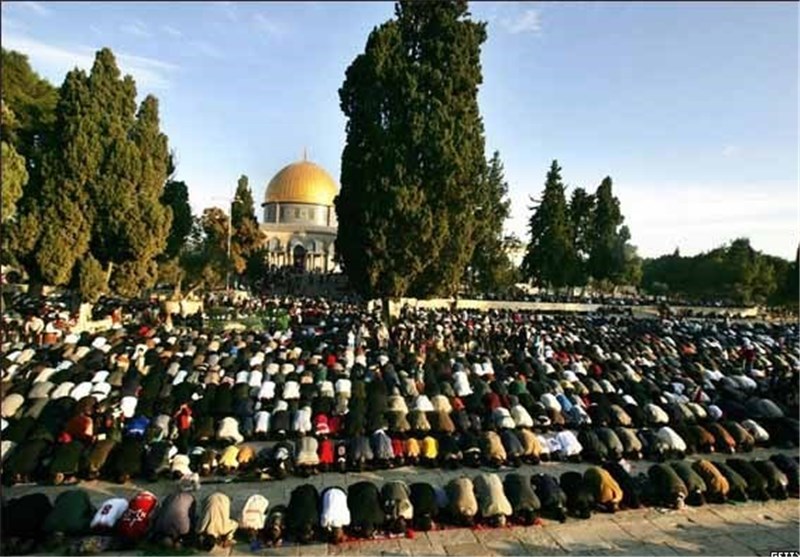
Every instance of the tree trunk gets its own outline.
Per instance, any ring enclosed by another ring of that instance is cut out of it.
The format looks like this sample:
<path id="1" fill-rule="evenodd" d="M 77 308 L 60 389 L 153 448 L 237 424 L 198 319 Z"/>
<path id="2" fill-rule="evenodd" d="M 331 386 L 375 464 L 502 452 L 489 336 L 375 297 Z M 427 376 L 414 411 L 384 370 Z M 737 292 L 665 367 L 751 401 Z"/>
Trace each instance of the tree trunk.
<path id="1" fill-rule="evenodd" d="M 113 262 L 109 261 L 106 279 L 106 284 L 109 288 L 110 290 L 110 285 L 111 277 L 113 269 Z"/>
<path id="2" fill-rule="evenodd" d="M 176 283 L 174 287 L 173 294 L 173 299 L 180 299 L 181 295 L 182 278 L 179 278 Z"/>
<path id="3" fill-rule="evenodd" d="M 389 306 L 390 300 L 388 297 L 382 297 L 381 300 L 382 305 L 381 308 L 381 314 L 382 322 L 388 326 L 389 326 L 391 321 L 390 310 Z"/>
<path id="4" fill-rule="evenodd" d="M 41 298 L 43 294 L 43 288 L 44 286 L 43 282 L 37 280 L 31 279 L 29 282 L 27 293 L 30 296 L 37 298 Z"/>

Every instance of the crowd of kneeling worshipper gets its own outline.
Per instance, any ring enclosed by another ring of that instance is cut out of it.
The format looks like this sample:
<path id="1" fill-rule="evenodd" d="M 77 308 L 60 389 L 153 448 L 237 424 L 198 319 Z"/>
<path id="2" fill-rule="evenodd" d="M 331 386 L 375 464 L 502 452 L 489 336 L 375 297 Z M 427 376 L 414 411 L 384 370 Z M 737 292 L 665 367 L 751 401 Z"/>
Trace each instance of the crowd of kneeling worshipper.
<path id="1" fill-rule="evenodd" d="M 413 536 L 413 532 L 448 527 L 501 527 L 514 524 L 532 525 L 544 518 L 564 522 L 569 517 L 588 520 L 594 512 L 610 512 L 652 505 L 680 509 L 684 504 L 693 505 L 776 498 L 798 497 L 798 459 L 777 453 L 768 459 L 729 458 L 724 462 L 704 459 L 671 461 L 653 464 L 646 473 L 631 475 L 623 464 L 611 461 L 602 466 L 590 465 L 583 474 L 576 471 L 565 472 L 558 478 L 545 472 L 532 475 L 514 471 L 501 476 L 493 472 L 463 475 L 440 487 L 425 483 L 386 482 L 381 486 L 369 481 L 359 481 L 346 488 L 334 486 L 319 490 L 309 482 L 292 489 L 288 503 L 274 505 L 259 493 L 249 496 L 238 514 L 232 514 L 230 497 L 218 490 L 198 501 L 193 492 L 200 486 L 197 478 L 182 478 L 174 491 L 161 500 L 149 491 L 140 491 L 129 500 L 112 496 L 95 509 L 85 490 L 73 489 L 60 493 L 52 503 L 46 494 L 34 493 L 3 502 L 3 542 L 5 553 L 24 553 L 74 539 L 72 551 L 85 554 L 105 550 L 123 549 L 147 542 L 177 549 L 188 546 L 211 550 L 215 545 L 229 546 L 238 537 L 254 550 L 288 541 L 299 543 L 322 541 L 333 543 L 384 536 Z"/>
<path id="2" fill-rule="evenodd" d="M 541 514 L 555 518 L 647 504 L 674 505 L 797 494 L 797 459 L 779 454 L 752 462 L 741 456 L 757 446 L 787 448 L 798 446 L 798 325 L 592 315 L 544 315 L 536 312 L 403 310 L 391 326 L 357 306 L 318 301 L 288 302 L 289 329 L 217 333 L 189 326 L 175 329 L 132 323 L 98 334 L 66 334 L 51 342 L 2 342 L 2 480 L 7 485 L 22 482 L 70 483 L 81 479 L 172 479 L 194 486 L 201 476 L 228 474 L 244 480 L 273 479 L 328 470 L 382 469 L 404 465 L 480 468 L 564 460 L 593 463 L 585 474 L 569 472 L 561 476 L 481 473 L 440 486 L 357 483 L 345 492 L 335 487 L 319 493 L 309 484 L 295 489 L 287 506 L 271 506 L 256 495 L 237 522 L 230 518 L 230 499 L 222 492 L 204 499 L 197 513 L 192 491 L 182 491 L 159 502 L 148 492 L 94 509 L 81 489 L 65 491 L 53 503 L 42 493 L 5 501 L 3 537 L 29 541 L 44 533 L 80 534 L 90 530 L 94 519 L 119 534 L 112 539 L 139 539 L 151 534 L 183 543 L 197 533 L 201 543 L 228 539 L 239 527 L 266 543 L 284 536 L 304 542 L 328 529 L 356 536 L 442 524 L 501 523 L 509 518 L 528 523 Z M 624 462 L 644 458 L 658 462 L 643 476 L 630 477 Z M 714 452 L 734 455 L 724 462 L 682 460 Z M 48 520 L 21 520 L 34 515 Z"/>
<path id="3" fill-rule="evenodd" d="M 291 326 L 286 330 L 215 333 L 189 328 L 171 330 L 134 324 L 98 334 L 69 334 L 51 344 L 2 343 L 2 477 L 6 485 L 30 481 L 59 483 L 100 478 L 120 481 L 192 474 L 235 474 L 252 479 L 311 474 L 321 470 L 364 470 L 406 465 L 454 467 L 515 465 L 551 460 L 602 462 L 624 458 L 661 460 L 711 452 L 743 453 L 757 446 L 788 448 L 798 444 L 798 328 L 796 324 L 733 324 L 720 321 L 660 320 L 610 316 L 547 315 L 507 311 L 478 312 L 405 310 L 391 327 L 356 307 L 318 302 L 290 306 Z"/>

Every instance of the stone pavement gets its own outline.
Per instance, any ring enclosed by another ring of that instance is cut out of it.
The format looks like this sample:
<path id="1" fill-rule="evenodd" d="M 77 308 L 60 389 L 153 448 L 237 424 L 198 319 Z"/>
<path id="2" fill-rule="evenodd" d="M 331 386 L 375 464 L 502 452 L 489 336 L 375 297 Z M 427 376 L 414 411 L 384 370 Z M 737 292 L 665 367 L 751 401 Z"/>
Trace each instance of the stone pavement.
<path id="1" fill-rule="evenodd" d="M 415 534 L 414 538 L 386 539 L 348 543 L 337 546 L 318 544 L 303 546 L 289 545 L 257 551 L 258 555 L 304 556 L 309 555 L 656 555 L 698 554 L 711 555 L 768 555 L 770 551 L 797 551 L 800 547 L 800 500 L 790 499 L 786 501 L 752 502 L 741 504 L 709 505 L 677 511 L 653 508 L 621 511 L 613 515 L 596 513 L 590 520 L 569 519 L 564 525 L 546 519 L 541 526 L 504 528 L 492 530 L 449 529 Z M 288 503 L 290 491 L 302 483 L 310 482 L 319 489 L 335 485 L 344 487 L 365 479 L 379 483 L 397 478 L 408 482 L 423 481 L 438 486 L 461 474 L 476 476 L 480 470 L 462 469 L 455 471 L 406 467 L 376 472 L 319 474 L 306 479 L 293 477 L 280 481 L 250 482 L 234 482 L 220 478 L 204 481 L 197 496 L 201 498 L 217 490 L 225 492 L 232 500 L 232 516 L 237 519 L 248 496 L 261 492 L 273 505 Z M 174 489 L 174 483 L 167 481 L 152 483 L 144 481 L 122 485 L 99 481 L 81 482 L 80 486 L 88 491 L 95 506 L 111 496 L 129 497 L 144 488 L 162 498 Z M 557 476 L 568 470 L 582 471 L 589 465 L 582 463 L 544 463 L 537 466 L 522 466 L 519 471 L 530 474 L 546 472 Z M 75 486 L 20 485 L 4 489 L 4 497 L 9 498 L 41 490 L 54 498 L 60 492 Z M 254 555 L 246 543 L 214 550 L 211 555 Z M 787 451 L 773 450 L 757 450 L 747 455 L 748 459 L 765 458 L 776 452 L 798 455 L 796 449 Z M 647 470 L 651 462 L 632 462 L 634 473 Z M 728 455 L 703 455 L 712 460 L 724 460 Z M 496 472 L 502 476 L 513 469 L 504 468 Z M 128 555 L 146 554 L 135 550 Z"/>
<path id="2" fill-rule="evenodd" d="M 215 556 L 250 555 L 295 557 L 336 555 L 407 555 L 480 556 L 555 555 L 639 555 L 672 556 L 679 555 L 744 556 L 769 555 L 771 551 L 797 551 L 800 547 L 798 536 L 800 521 L 798 499 L 761 503 L 713 505 L 676 511 L 649 509 L 619 512 L 614 515 L 597 514 L 587 521 L 569 519 L 564 525 L 546 520 L 541 526 L 505 528 L 490 530 L 451 529 L 415 534 L 413 539 L 376 540 L 342 544 L 289 545 L 252 552 L 247 544 L 239 544 L 227 549 L 219 548 L 210 553 Z M 131 551 L 124 555 L 144 555 L 144 552 Z"/>

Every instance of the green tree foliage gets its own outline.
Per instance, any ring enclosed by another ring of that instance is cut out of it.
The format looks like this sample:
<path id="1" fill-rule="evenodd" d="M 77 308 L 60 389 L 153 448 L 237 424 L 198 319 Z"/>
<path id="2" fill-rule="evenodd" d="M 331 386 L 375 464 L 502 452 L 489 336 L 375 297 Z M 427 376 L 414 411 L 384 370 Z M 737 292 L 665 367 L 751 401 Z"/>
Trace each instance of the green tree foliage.
<path id="1" fill-rule="evenodd" d="M 575 250 L 575 265 L 572 281 L 574 285 L 579 286 L 585 285 L 589 279 L 588 261 L 592 239 L 592 216 L 594 212 L 594 197 L 586 192 L 583 188 L 575 188 L 569 201 L 569 214 L 572 233 L 572 239 Z"/>
<path id="2" fill-rule="evenodd" d="M 727 245 L 690 257 L 683 257 L 678 253 L 644 261 L 642 282 L 647 291 L 655 292 L 665 288 L 669 294 L 696 300 L 722 300 L 737 304 L 785 303 L 797 300 L 797 291 L 792 297 L 785 285 L 791 280 L 792 266 L 788 261 L 753 250 L 747 238 L 739 238 Z"/>
<path id="3" fill-rule="evenodd" d="M 251 285 L 258 285 L 268 272 L 269 270 L 267 262 L 268 260 L 268 249 L 263 246 L 253 252 L 247 261 L 245 272 L 246 278 Z"/>
<path id="4" fill-rule="evenodd" d="M 3 262 L 20 264 L 27 269 L 20 256 L 31 264 L 33 249 L 41 232 L 40 219 L 31 213 L 31 207 L 36 205 L 42 194 L 42 159 L 45 148 L 49 143 L 56 117 L 56 106 L 58 99 L 58 90 L 32 70 L 25 55 L 4 49 L 0 58 L 0 78 L 3 106 L 1 138 L 24 159 L 28 178 L 16 203 L 17 219 L 12 223 L 6 220 L 2 233 L 3 248 L 2 252 Z M 3 184 L 3 199 L 7 196 L 4 177 Z M 7 215 L 4 202 L 4 217 Z"/>
<path id="5" fill-rule="evenodd" d="M 0 81 L 2 89 L 2 99 L 15 116 L 14 121 L 3 121 L 2 130 L 2 137 L 14 147 L 28 162 L 28 171 L 34 169 L 39 162 L 47 137 L 52 130 L 56 120 L 56 107 L 58 100 L 58 89 L 34 72 L 30 66 L 27 56 L 18 52 L 3 49 L 0 61 Z"/>
<path id="6" fill-rule="evenodd" d="M 60 91 L 56 112 L 57 117 L 41 163 L 42 187 L 28 204 L 23 203 L 19 229 L 11 242 L 18 258 L 35 281 L 59 285 L 68 283 L 77 262 L 85 258 L 88 252 L 108 271 L 110 288 L 121 295 L 133 295 L 153 285 L 157 276 L 155 258 L 164 250 L 171 223 L 171 209 L 160 202 L 168 170 L 167 138 L 160 130 L 157 100 L 151 96 L 145 97 L 137 112 L 135 84 L 130 76 L 122 78 L 111 50 L 103 49 L 97 53 L 90 75 L 77 69 L 68 73 Z"/>
<path id="7" fill-rule="evenodd" d="M 486 38 L 485 24 L 471 21 L 465 0 L 435 2 L 401 1 L 395 5 L 395 18 L 372 30 L 364 50 L 347 69 L 345 82 L 339 92 L 341 108 L 347 118 L 346 143 L 342 156 L 341 191 L 335 202 L 339 226 L 335 249 L 345 273 L 363 295 L 387 297 L 455 294 L 479 236 L 476 209 L 482 203 L 485 168 L 483 126 L 478 109 L 477 90 L 481 82 L 480 49 Z"/>
<path id="8" fill-rule="evenodd" d="M 486 176 L 479 191 L 481 195 L 476 213 L 476 238 L 475 247 L 470 264 L 472 284 L 479 292 L 490 293 L 502 291 L 513 285 L 515 277 L 513 266 L 504 249 L 503 238 L 503 224 L 510 214 L 510 202 L 507 198 L 508 186 L 504 177 L 503 165 L 500 159 L 499 152 L 495 151 L 486 168 Z"/>
<path id="9" fill-rule="evenodd" d="M 2 167 L 1 173 L 2 181 L 2 220 L 6 221 L 15 215 L 17 202 L 22 196 L 24 187 L 28 180 L 28 174 L 23 156 L 18 153 L 12 144 L 3 141 L 0 142 Z M 3 100 L 2 105 L 2 119 L 4 123 L 14 121 L 13 114 Z"/>
<path id="10" fill-rule="evenodd" d="M 91 303 L 95 303 L 107 289 L 106 274 L 97 260 L 89 253 L 85 258 L 81 260 L 78 266 L 78 288 L 82 301 Z"/>
<path id="11" fill-rule="evenodd" d="M 594 195 L 595 201 L 591 219 L 591 240 L 589 245 L 588 271 L 595 280 L 615 280 L 622 272 L 622 261 L 620 257 L 618 230 L 623 221 L 618 199 L 613 196 L 611 177 L 605 177 Z"/>
<path id="12" fill-rule="evenodd" d="M 249 178 L 245 175 L 241 175 L 237 182 L 237 186 L 231 211 L 232 219 L 232 224 L 234 228 L 238 228 L 246 220 L 256 221 L 255 205 L 252 192 L 249 186 Z"/>
<path id="13" fill-rule="evenodd" d="M 239 179 L 231 210 L 232 235 L 231 244 L 231 256 L 233 269 L 238 276 L 244 274 L 249 260 L 262 245 L 262 237 L 258 225 L 252 193 L 247 176 L 243 174 Z"/>
<path id="14" fill-rule="evenodd" d="M 226 274 L 230 269 L 230 263 L 227 256 L 228 215 L 219 207 L 212 207 L 204 210 L 203 215 L 194 219 L 191 233 L 185 249 L 180 258 L 180 264 L 184 274 L 186 285 L 190 290 L 197 287 L 218 288 L 224 285 Z"/>
<path id="15" fill-rule="evenodd" d="M 28 203 L 21 203 L 22 218 L 19 227 L 13 227 L 14 234 L 25 238 L 15 243 L 17 259 L 22 263 L 34 284 L 67 285 L 74 275 L 73 270 L 77 262 L 83 259 L 89 249 L 92 219 L 95 211 L 91 207 L 93 197 L 86 184 L 95 173 L 92 169 L 100 155 L 84 134 L 82 128 L 88 119 L 90 93 L 85 72 L 76 69 L 68 74 L 60 90 L 56 121 L 52 135 L 42 158 L 41 173 L 43 179 L 39 196 L 28 196 Z"/>
<path id="16" fill-rule="evenodd" d="M 184 279 L 184 271 L 180 264 L 180 260 L 178 258 L 166 259 L 168 260 L 159 261 L 158 266 L 158 284 L 164 284 L 171 285 L 176 287 L 176 291 L 180 291 L 178 287 Z"/>
<path id="17" fill-rule="evenodd" d="M 161 203 L 171 209 L 172 215 L 172 221 L 163 256 L 165 258 L 173 258 L 179 255 L 185 245 L 192 228 L 193 218 L 189 201 L 188 187 L 185 182 L 170 180 L 165 185 L 161 198 Z"/>
<path id="18" fill-rule="evenodd" d="M 790 304 L 797 308 L 800 295 L 800 246 L 798 248 L 794 262 L 790 264 L 786 272 L 786 276 L 784 280 L 784 285 L 783 293 L 780 297 L 780 302 Z"/>
<path id="19" fill-rule="evenodd" d="M 522 272 L 524 278 L 538 284 L 559 287 L 567 286 L 573 277 L 576 257 L 570 220 L 565 194 L 565 188 L 560 175 L 561 169 L 555 159 L 548 172 L 541 201 L 533 207 L 529 225 L 530 242 L 523 261 Z"/>

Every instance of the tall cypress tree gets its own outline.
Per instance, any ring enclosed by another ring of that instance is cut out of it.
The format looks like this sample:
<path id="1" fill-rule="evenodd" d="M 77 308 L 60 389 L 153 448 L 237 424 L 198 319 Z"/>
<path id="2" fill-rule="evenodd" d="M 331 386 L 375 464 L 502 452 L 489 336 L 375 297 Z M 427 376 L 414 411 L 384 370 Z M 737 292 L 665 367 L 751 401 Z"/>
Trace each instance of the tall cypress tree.
<path id="1" fill-rule="evenodd" d="M 573 192 L 569 204 L 570 222 L 573 234 L 572 238 L 575 251 L 575 263 L 573 279 L 571 283 L 577 286 L 585 285 L 588 280 L 588 261 L 592 237 L 591 223 L 594 206 L 594 197 L 586 192 L 583 188 L 576 188 Z"/>
<path id="2" fill-rule="evenodd" d="M 100 150 L 85 129 L 85 123 L 89 118 L 89 103 L 90 93 L 86 73 L 77 69 L 68 73 L 60 91 L 55 130 L 42 161 L 42 183 L 40 195 L 26 210 L 26 215 L 21 224 L 25 241 L 17 245 L 19 258 L 23 263 L 35 286 L 41 283 L 57 285 L 65 285 L 72 279 L 74 265 L 88 252 L 91 235 L 91 219 L 90 204 L 92 197 L 85 184 L 92 176 L 100 155 Z"/>
<path id="3" fill-rule="evenodd" d="M 475 247 L 470 264 L 473 286 L 483 293 L 493 293 L 509 287 L 515 281 L 513 266 L 503 248 L 503 225 L 510 213 L 510 202 L 507 197 L 508 187 L 499 153 L 495 151 L 486 168 L 486 176 L 482 183 L 481 194 L 476 214 L 476 238 Z"/>
<path id="4" fill-rule="evenodd" d="M 241 175 L 237 182 L 237 186 L 231 211 L 232 219 L 232 224 L 234 228 L 238 228 L 245 219 L 256 221 L 255 205 L 252 192 L 249 186 L 249 178 L 245 175 Z"/>
<path id="5" fill-rule="evenodd" d="M 478 238 L 475 210 L 479 205 L 481 181 L 485 174 L 483 126 L 477 105 L 477 88 L 481 82 L 480 47 L 486 38 L 485 25 L 470 20 L 465 0 L 437 2 L 401 1 L 395 5 L 395 17 L 371 32 L 365 50 L 351 64 L 340 92 L 341 107 L 347 119 L 347 138 L 342 157 L 341 191 L 335 202 L 339 226 L 335 252 L 352 283 L 366 296 L 394 297 L 408 294 L 422 296 L 455 293 Z"/>
<path id="6" fill-rule="evenodd" d="M 253 197 L 248 178 L 245 174 L 238 179 L 237 187 L 231 209 L 232 238 L 231 245 L 231 255 L 233 268 L 239 276 L 246 270 L 249 260 L 256 252 L 261 245 L 261 235 L 256 217 Z"/>
<path id="7" fill-rule="evenodd" d="M 547 175 L 545 186 L 540 202 L 532 208 L 532 213 L 529 223 L 530 241 L 524 258 L 522 271 L 524 277 L 541 285 L 560 287 L 568 285 L 574 273 L 575 255 L 570 222 L 565 194 L 565 188 L 560 175 L 561 169 L 554 159 Z"/>
<path id="8" fill-rule="evenodd" d="M 163 257 L 168 259 L 179 255 L 186 243 L 192 228 L 193 218 L 189 201 L 188 187 L 184 181 L 169 180 L 165 185 L 161 198 L 161 203 L 171 209 L 172 215 L 172 221 Z"/>
<path id="9" fill-rule="evenodd" d="M 2 180 L 2 189 L 1 193 L 2 201 L 0 217 L 4 223 L 12 218 L 16 212 L 16 206 L 23 193 L 23 189 L 28 180 L 29 175 L 26 169 L 25 158 L 18 153 L 13 144 L 3 140 L 0 144 L 1 149 L 2 169 L 0 173 Z M 5 102 L 0 100 L 0 106 L 2 110 L 2 118 L 3 126 L 14 127 L 15 119 L 13 113 L 7 106 Z"/>
<path id="10" fill-rule="evenodd" d="M 595 206 L 593 211 L 591 228 L 592 240 L 589 253 L 588 266 L 591 276 L 597 280 L 609 280 L 622 274 L 623 262 L 614 257 L 614 248 L 618 243 L 618 229 L 624 220 L 621 214 L 619 200 L 613 196 L 611 177 L 605 177 L 597 189 L 595 195 Z"/>
<path id="11" fill-rule="evenodd" d="M 135 84 L 130 76 L 122 78 L 110 49 L 101 49 L 97 54 L 90 75 L 77 69 L 68 73 L 60 90 L 56 122 L 41 164 L 42 183 L 39 195 L 22 209 L 20 232 L 12 242 L 13 248 L 34 282 L 62 285 L 76 280 L 75 266 L 88 252 L 104 268 L 114 290 L 122 295 L 132 295 L 153 284 L 157 276 L 155 259 L 164 249 L 170 226 L 171 212 L 160 200 L 168 170 L 167 137 L 160 131 L 157 100 L 150 96 L 144 99 L 137 114 Z"/>

